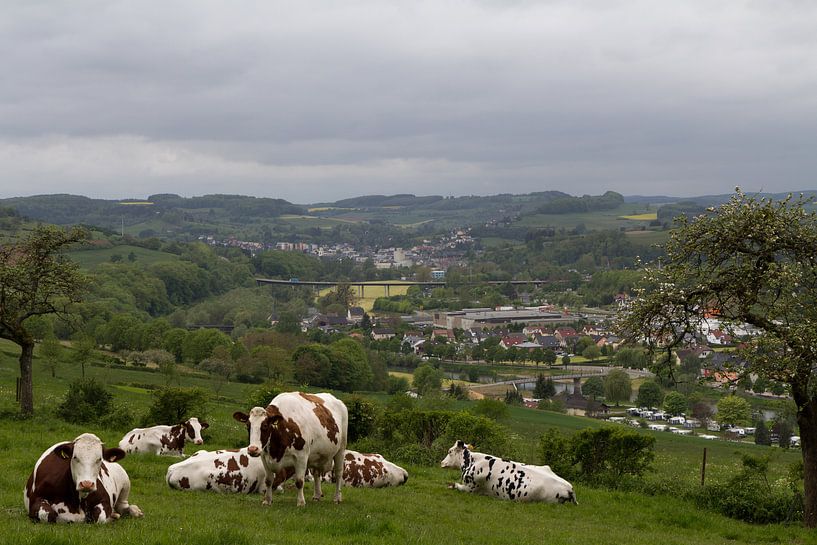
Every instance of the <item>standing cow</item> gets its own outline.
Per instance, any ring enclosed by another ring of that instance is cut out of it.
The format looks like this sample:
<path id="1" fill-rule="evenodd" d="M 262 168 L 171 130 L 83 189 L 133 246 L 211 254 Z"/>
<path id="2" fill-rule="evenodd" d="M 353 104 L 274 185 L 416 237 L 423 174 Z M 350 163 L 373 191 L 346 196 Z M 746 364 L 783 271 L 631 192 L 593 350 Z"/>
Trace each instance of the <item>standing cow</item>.
<path id="1" fill-rule="evenodd" d="M 237 412 L 233 415 L 236 420 L 245 424 L 249 433 L 249 445 L 246 450 L 250 456 L 261 457 L 265 470 L 265 497 L 263 501 L 265 505 L 271 504 L 274 476 L 279 470 L 290 468 L 294 470 L 298 506 L 305 505 L 303 489 L 306 471 L 310 470 L 315 475 L 319 475 L 333 468 L 336 487 L 334 499 L 336 503 L 341 501 L 343 462 L 347 441 L 348 413 L 346 406 L 331 394 L 311 394 L 299 392 L 281 393 L 274 398 L 266 408 L 253 407 L 248 414 Z M 313 499 L 318 501 L 322 496 L 320 479 L 316 477 Z"/>
<path id="2" fill-rule="evenodd" d="M 129 504 L 130 483 L 127 473 L 116 461 L 124 458 L 125 452 L 118 448 L 106 448 L 98 437 L 89 433 L 84 433 L 71 442 L 57 443 L 45 451 L 38 460 L 27 482 L 24 493 L 24 504 L 30 518 L 36 521 L 59 522 L 91 522 L 104 523 L 123 514 L 140 517 L 144 514 L 136 505 Z"/>
<path id="3" fill-rule="evenodd" d="M 180 456 L 184 455 L 185 440 L 188 439 L 196 445 L 203 445 L 201 431 L 209 427 L 208 423 L 194 417 L 174 426 L 160 425 L 147 428 L 137 428 L 127 433 L 119 443 L 119 447 L 128 453 L 151 453 L 159 455 Z"/>
<path id="4" fill-rule="evenodd" d="M 448 486 L 457 490 L 493 496 L 504 499 L 519 501 L 538 501 L 554 503 L 563 503 L 568 502 L 577 503 L 572 485 L 554 473 L 549 466 L 533 466 L 506 460 L 482 453 L 472 452 L 463 441 L 457 441 L 449 450 L 447 455 L 440 465 L 445 468 L 461 468 L 462 483 L 452 483 Z"/>
<path id="5" fill-rule="evenodd" d="M 166 481 L 171 488 L 182 490 L 209 490 L 225 493 L 239 493 L 250 494 L 258 492 L 265 493 L 265 481 L 266 474 L 261 458 L 248 456 L 247 448 L 235 449 L 211 451 L 199 450 L 190 457 L 169 467 L 166 474 Z M 291 470 L 281 470 L 275 477 L 271 487 L 275 489 L 295 473 Z"/>

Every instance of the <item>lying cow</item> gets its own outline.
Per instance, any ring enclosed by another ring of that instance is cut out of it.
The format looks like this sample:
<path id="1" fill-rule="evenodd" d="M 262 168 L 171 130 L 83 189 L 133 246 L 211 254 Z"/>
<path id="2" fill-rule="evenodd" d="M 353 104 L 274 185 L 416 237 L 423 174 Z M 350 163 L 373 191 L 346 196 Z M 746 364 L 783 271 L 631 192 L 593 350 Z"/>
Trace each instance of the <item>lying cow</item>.
<path id="1" fill-rule="evenodd" d="M 549 466 L 533 466 L 505 460 L 489 455 L 471 451 L 463 441 L 457 441 L 449 450 L 447 455 L 440 465 L 445 468 L 460 468 L 462 475 L 462 483 L 451 483 L 448 487 L 463 491 L 477 493 L 517 501 L 538 501 L 554 503 L 563 503 L 568 502 L 577 503 L 572 485 L 554 473 Z"/>
<path id="2" fill-rule="evenodd" d="M 330 394 L 311 394 L 299 392 L 281 393 L 274 398 L 266 408 L 253 407 L 248 415 L 239 411 L 233 415 L 236 420 L 246 424 L 249 434 L 248 455 L 261 458 L 265 471 L 265 482 L 266 488 L 263 502 L 266 506 L 271 503 L 274 477 L 277 472 L 290 468 L 294 470 L 298 506 L 305 505 L 303 489 L 307 469 L 317 476 L 335 467 L 333 479 L 336 484 L 334 499 L 336 503 L 341 501 L 343 461 L 347 442 L 348 410 L 342 402 Z M 320 479 L 314 479 L 315 487 L 313 499 L 318 501 L 322 496 Z"/>
<path id="3" fill-rule="evenodd" d="M 248 456 L 246 448 L 240 449 L 209 451 L 199 450 L 190 457 L 169 467 L 166 476 L 166 481 L 171 488 L 182 490 L 210 490 L 223 493 L 264 493 L 266 489 L 265 482 L 266 475 L 261 458 Z M 295 473 L 291 470 L 288 472 L 282 470 L 275 475 L 272 485 L 274 490 Z"/>
<path id="4" fill-rule="evenodd" d="M 203 445 L 201 431 L 209 427 L 208 423 L 193 417 L 180 424 L 172 426 L 166 425 L 160 425 L 147 428 L 137 428 L 127 433 L 119 443 L 119 447 L 128 453 L 151 453 L 159 455 L 180 456 L 184 455 L 185 440 L 188 439 L 196 445 Z"/>
<path id="5" fill-rule="evenodd" d="M 356 487 L 362 487 L 377 488 L 402 485 L 409 479 L 406 470 L 387 460 L 380 454 L 363 454 L 347 449 L 344 458 L 343 480 L 345 485 Z"/>
<path id="6" fill-rule="evenodd" d="M 38 460 L 27 482 L 24 493 L 24 504 L 30 518 L 36 521 L 59 522 L 92 522 L 103 523 L 126 514 L 136 517 L 144 516 L 142 512 L 136 505 L 129 504 L 130 483 L 127 473 L 116 461 L 124 458 L 125 452 L 118 448 L 105 448 L 100 439 L 92 434 L 86 433 L 77 437 L 74 441 L 57 443 L 45 451 Z"/>

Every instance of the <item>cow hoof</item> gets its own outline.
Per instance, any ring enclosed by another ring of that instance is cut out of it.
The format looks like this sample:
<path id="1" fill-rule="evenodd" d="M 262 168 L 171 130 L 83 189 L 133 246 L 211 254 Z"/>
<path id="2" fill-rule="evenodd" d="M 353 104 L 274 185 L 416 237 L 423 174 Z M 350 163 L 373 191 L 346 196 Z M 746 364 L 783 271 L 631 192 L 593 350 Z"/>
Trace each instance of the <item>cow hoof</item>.
<path id="1" fill-rule="evenodd" d="M 122 516 L 118 513 L 116 512 L 112 512 L 114 513 L 111 513 L 111 518 L 114 520 L 118 519 Z"/>
<path id="2" fill-rule="evenodd" d="M 340 495 L 336 495 L 333 500 L 335 504 L 337 504 L 341 503 L 342 499 L 342 496 Z"/>
<path id="3" fill-rule="evenodd" d="M 322 497 L 323 496 L 313 496 L 312 499 L 314 502 L 318 502 L 321 501 Z"/>
<path id="4" fill-rule="evenodd" d="M 271 501 L 265 499 L 260 503 L 264 506 L 268 506 L 271 505 Z"/>
<path id="5" fill-rule="evenodd" d="M 452 482 L 448 482 L 450 483 L 447 483 L 447 488 L 451 489 L 455 489 L 456 487 L 455 483 Z"/>
<path id="6" fill-rule="evenodd" d="M 140 508 L 138 506 L 134 505 L 130 505 L 129 508 L 129 512 L 130 516 L 136 518 L 140 518 L 144 516 L 144 514 Z"/>

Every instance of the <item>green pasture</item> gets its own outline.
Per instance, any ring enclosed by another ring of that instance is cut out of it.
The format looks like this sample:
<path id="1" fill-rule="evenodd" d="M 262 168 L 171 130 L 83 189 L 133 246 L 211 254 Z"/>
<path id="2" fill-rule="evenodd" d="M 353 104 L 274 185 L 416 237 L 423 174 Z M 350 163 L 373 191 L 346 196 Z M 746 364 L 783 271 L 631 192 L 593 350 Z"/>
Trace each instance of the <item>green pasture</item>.
<path id="1" fill-rule="evenodd" d="M 128 255 L 132 252 L 136 258 L 136 263 L 144 265 L 149 265 L 166 261 L 175 261 L 179 259 L 177 255 L 130 245 L 121 245 L 108 248 L 86 250 L 80 250 L 69 252 L 66 254 L 84 269 L 92 269 L 101 264 L 110 262 L 113 255 L 121 255 L 123 262 L 128 262 Z"/>
<path id="2" fill-rule="evenodd" d="M 641 431 L 656 436 L 658 453 L 655 470 L 643 478 L 668 484 L 668 493 L 654 496 L 576 486 L 579 505 L 516 504 L 449 490 L 445 484 L 460 477 L 456 471 L 404 464 L 410 475 L 408 483 L 400 488 L 375 490 L 345 489 L 343 504 L 333 505 L 329 487 L 324 500 L 297 509 L 292 488 L 274 497 L 272 506 L 261 506 L 259 496 L 240 496 L 170 490 L 164 482 L 165 469 L 177 459 L 132 454 L 122 462 L 132 481 L 131 501 L 142 508 L 146 518 L 135 520 L 123 519 L 107 526 L 32 524 L 23 511 L 22 488 L 40 453 L 56 442 L 70 439 L 86 431 L 94 432 L 110 445 L 116 444 L 125 431 L 67 424 L 55 418 L 54 411 L 68 383 L 79 375 L 78 365 L 64 363 L 53 380 L 40 361 L 35 359 L 36 417 L 25 421 L 15 419 L 14 382 L 17 372 L 17 347 L 4 341 L 0 345 L 0 448 L 4 454 L 3 470 L 0 474 L 0 543 L 19 544 L 265 544 L 272 543 L 337 544 L 454 543 L 529 544 L 636 544 L 817 543 L 813 533 L 794 525 L 753 526 L 700 510 L 672 493 L 672 483 L 696 483 L 700 478 L 700 461 L 704 446 L 708 449 L 707 479 L 722 479 L 738 470 L 738 452 L 773 453 L 771 479 L 777 479 L 800 454 L 743 444 L 675 436 L 669 433 Z M 253 386 L 233 383 L 220 386 L 206 378 L 181 375 L 181 385 L 206 387 L 212 394 L 207 417 L 211 425 L 204 436 L 207 450 L 245 446 L 246 430 L 230 418 L 233 411 L 247 408 L 245 400 Z M 568 433 L 603 423 L 593 420 L 511 406 L 506 424 L 529 457 L 523 461 L 538 462 L 535 445 L 542 432 L 554 427 Z M 126 404 L 136 415 L 143 413 L 152 399 L 147 385 L 165 383 L 160 373 L 91 366 L 85 372 L 109 386 L 117 404 Z M 450 403 L 451 408 L 470 408 L 469 402 Z"/>
<path id="3" fill-rule="evenodd" d="M 626 231 L 625 235 L 627 236 L 630 242 L 644 246 L 661 245 L 665 244 L 669 238 L 670 231 L 666 230 L 657 231 L 655 230 L 644 230 L 642 231 Z"/>
<path id="4" fill-rule="evenodd" d="M 589 230 L 618 229 L 622 227 L 630 229 L 639 224 L 637 220 L 625 218 L 624 216 L 635 216 L 647 213 L 644 204 L 626 203 L 613 210 L 560 214 L 534 214 L 522 216 L 514 225 L 531 228 L 544 227 L 550 227 L 572 229 L 578 225 L 582 224 Z M 646 225 L 648 220 L 641 222 Z"/>

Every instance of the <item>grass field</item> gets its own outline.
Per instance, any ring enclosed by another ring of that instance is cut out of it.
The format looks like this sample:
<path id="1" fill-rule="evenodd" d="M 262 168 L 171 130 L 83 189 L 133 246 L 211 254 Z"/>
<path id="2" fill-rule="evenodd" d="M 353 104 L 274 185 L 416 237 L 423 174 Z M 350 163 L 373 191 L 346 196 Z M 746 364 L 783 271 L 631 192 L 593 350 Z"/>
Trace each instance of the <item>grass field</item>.
<path id="1" fill-rule="evenodd" d="M 623 219 L 641 221 L 651 221 L 657 219 L 657 212 L 652 212 L 648 213 L 636 214 L 622 216 Z"/>
<path id="2" fill-rule="evenodd" d="M 372 310 L 374 303 L 377 298 L 387 296 L 387 288 L 384 286 L 366 286 L 364 281 L 363 293 L 363 297 L 360 297 L 360 293 L 359 282 L 352 286 L 356 297 L 356 305 L 362 307 L 367 313 Z M 410 283 L 403 286 L 392 286 L 388 287 L 388 296 L 405 295 L 410 287 Z M 336 289 L 332 287 L 323 289 L 318 292 L 318 296 L 322 297 Z M 398 280 L 394 282 L 399 284 Z"/>
<path id="3" fill-rule="evenodd" d="M 122 257 L 123 261 L 127 261 L 128 256 L 131 252 L 135 255 L 137 263 L 150 265 L 158 262 L 178 260 L 178 256 L 174 254 L 152 250 L 140 247 L 127 245 L 122 245 L 109 248 L 89 250 L 74 251 L 67 254 L 71 259 L 79 264 L 81 268 L 88 269 L 92 269 L 100 264 L 110 262 L 111 256 L 118 255 Z"/>
<path id="4" fill-rule="evenodd" d="M 4 455 L 0 483 L 0 543 L 41 545 L 178 544 L 375 544 L 413 543 L 570 544 L 636 544 L 816 543 L 814 534 L 797 526 L 753 526 L 696 509 L 693 505 L 670 495 L 652 496 L 575 486 L 579 505 L 516 504 L 449 490 L 445 484 L 459 477 L 457 471 L 403 464 L 411 475 L 407 484 L 399 488 L 375 490 L 346 489 L 340 506 L 326 500 L 296 509 L 293 489 L 274 497 L 271 507 L 260 506 L 260 496 L 237 496 L 169 490 L 163 479 L 167 468 L 175 459 L 132 454 L 122 462 L 132 481 L 131 501 L 143 508 L 145 519 L 121 520 L 107 526 L 33 524 L 23 512 L 22 489 L 36 459 L 46 447 L 89 430 L 111 445 L 116 444 L 124 432 L 63 423 L 53 413 L 68 382 L 80 374 L 76 366 L 63 365 L 56 380 L 36 361 L 35 384 L 37 416 L 24 422 L 13 419 L 17 350 L 10 343 L 0 342 L 0 416 L 0 447 Z M 644 478 L 670 482 L 698 480 L 703 447 L 708 447 L 708 479 L 720 480 L 736 471 L 738 452 L 770 452 L 754 445 L 719 442 L 645 431 L 656 436 L 658 457 L 655 471 Z M 244 399 L 252 386 L 228 382 L 208 407 L 210 426 L 205 436 L 207 450 L 245 446 L 246 431 L 229 416 L 236 409 L 246 409 Z M 162 384 L 164 379 L 159 373 L 91 367 L 86 372 L 110 386 L 118 404 L 124 404 L 138 415 L 151 403 L 149 391 L 134 384 Z M 569 432 L 602 424 L 598 421 L 515 407 L 506 423 L 521 441 L 533 444 L 541 433 L 553 427 Z M 772 478 L 778 478 L 786 464 L 796 459 L 800 453 L 775 451 Z M 182 384 L 217 389 L 208 379 L 181 378 Z M 452 407 L 468 407 L 467 402 L 457 402 Z"/>

